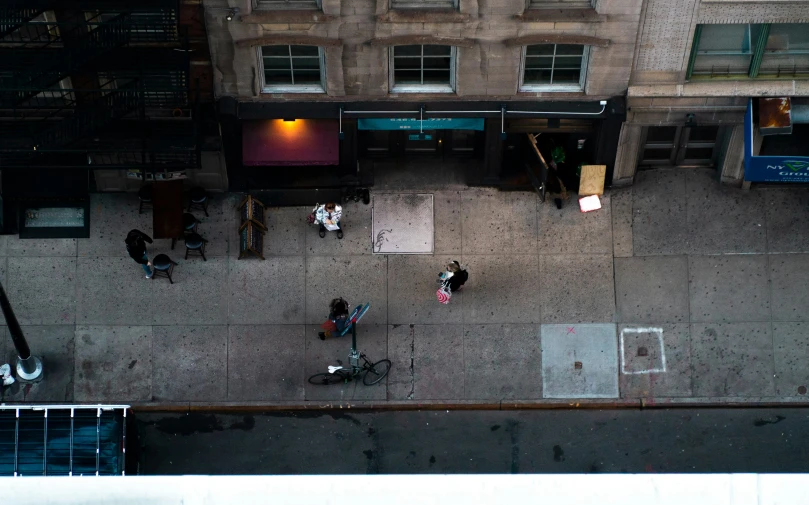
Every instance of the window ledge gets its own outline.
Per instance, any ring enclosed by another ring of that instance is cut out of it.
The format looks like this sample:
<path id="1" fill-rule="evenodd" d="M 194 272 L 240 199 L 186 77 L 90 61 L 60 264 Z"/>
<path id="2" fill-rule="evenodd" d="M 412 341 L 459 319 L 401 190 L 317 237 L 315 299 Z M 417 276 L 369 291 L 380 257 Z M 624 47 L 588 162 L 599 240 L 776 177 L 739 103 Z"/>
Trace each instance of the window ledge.
<path id="1" fill-rule="evenodd" d="M 558 93 L 556 92 L 575 93 L 583 93 L 582 87 L 578 85 L 524 85 L 519 90 L 520 93 L 538 93 L 551 92 Z"/>
<path id="2" fill-rule="evenodd" d="M 251 24 L 304 23 L 325 23 L 333 20 L 336 16 L 327 15 L 318 10 L 262 10 L 256 9 L 251 14 L 240 17 L 241 22 Z"/>
<path id="3" fill-rule="evenodd" d="M 300 94 L 304 93 L 309 94 L 325 94 L 325 90 L 321 87 L 317 86 L 287 86 L 289 87 L 265 88 L 261 90 L 261 94 Z"/>
<path id="4" fill-rule="evenodd" d="M 603 22 L 607 20 L 607 16 L 597 13 L 595 9 L 558 9 L 552 8 L 548 9 L 538 8 L 525 9 L 524 13 L 514 17 L 519 20 L 527 22 L 570 22 L 593 23 Z"/>
<path id="5" fill-rule="evenodd" d="M 468 14 L 461 13 L 453 9 L 417 9 L 411 10 L 395 9 L 378 16 L 377 21 L 384 23 L 465 23 L 471 21 L 471 16 Z"/>
<path id="6" fill-rule="evenodd" d="M 447 85 L 395 85 L 390 91 L 391 94 L 400 93 L 454 93 L 454 89 Z"/>

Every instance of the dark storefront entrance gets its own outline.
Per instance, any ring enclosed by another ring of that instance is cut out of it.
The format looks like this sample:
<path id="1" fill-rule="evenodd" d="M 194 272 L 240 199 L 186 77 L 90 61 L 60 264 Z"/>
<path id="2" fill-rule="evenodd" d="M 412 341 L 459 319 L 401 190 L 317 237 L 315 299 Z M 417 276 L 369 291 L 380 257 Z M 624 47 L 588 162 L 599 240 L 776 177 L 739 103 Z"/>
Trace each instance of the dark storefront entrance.
<path id="1" fill-rule="evenodd" d="M 472 186 L 489 186 L 515 190 L 529 190 L 537 185 L 526 166 L 526 160 L 536 160 L 536 155 L 528 148 L 527 134 L 532 134 L 546 159 L 555 161 L 570 190 L 578 185 L 577 169 L 582 163 L 607 165 L 607 180 L 611 180 L 620 126 L 625 116 L 623 98 L 608 101 L 594 102 L 513 102 L 506 105 L 492 102 L 444 102 L 413 104 L 397 102 L 327 103 L 239 103 L 223 99 L 220 103 L 220 114 L 231 190 L 275 193 L 280 199 L 268 195 L 270 204 L 301 204 L 322 200 L 324 192 L 344 192 L 349 188 L 385 185 L 391 181 L 423 183 L 432 177 L 436 184 L 444 181 Z M 255 120 L 292 124 L 313 120 L 329 123 L 330 127 L 307 137 L 290 137 L 285 141 L 302 149 L 321 150 L 326 143 L 337 146 L 327 164 L 299 158 L 287 146 L 273 150 L 284 158 L 256 163 L 248 157 L 257 143 L 272 144 L 279 139 L 260 139 L 261 135 L 280 136 L 277 131 L 273 133 L 245 134 L 247 125 Z M 563 151 L 564 162 L 558 157 Z"/>

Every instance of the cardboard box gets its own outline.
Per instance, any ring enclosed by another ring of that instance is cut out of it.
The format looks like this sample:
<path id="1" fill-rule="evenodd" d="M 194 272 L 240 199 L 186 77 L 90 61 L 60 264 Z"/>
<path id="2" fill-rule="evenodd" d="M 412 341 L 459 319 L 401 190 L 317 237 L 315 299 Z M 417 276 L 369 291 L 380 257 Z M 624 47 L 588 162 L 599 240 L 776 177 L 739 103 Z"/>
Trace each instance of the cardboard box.
<path id="1" fill-rule="evenodd" d="M 605 182 L 606 170 L 606 165 L 582 165 L 579 187 L 579 196 L 603 195 Z"/>

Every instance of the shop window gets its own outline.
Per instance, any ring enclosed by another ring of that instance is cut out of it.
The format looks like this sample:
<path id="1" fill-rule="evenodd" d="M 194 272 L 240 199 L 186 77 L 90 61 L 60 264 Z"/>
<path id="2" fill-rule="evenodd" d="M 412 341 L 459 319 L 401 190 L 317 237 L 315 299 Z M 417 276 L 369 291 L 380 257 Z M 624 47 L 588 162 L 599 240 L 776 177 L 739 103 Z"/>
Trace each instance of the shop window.
<path id="1" fill-rule="evenodd" d="M 316 46 L 292 45 L 276 45 L 260 47 L 260 56 L 262 67 L 262 88 L 265 93 L 325 93 L 323 69 L 325 68 L 323 50 Z"/>
<path id="2" fill-rule="evenodd" d="M 390 7 L 393 9 L 458 9 L 458 0 L 390 0 Z"/>
<path id="3" fill-rule="evenodd" d="M 595 8 L 597 0 L 527 0 L 526 9 L 540 9 L 544 8 L 563 9 L 572 9 Z"/>
<path id="4" fill-rule="evenodd" d="M 718 151 L 718 146 L 724 130 L 718 126 L 707 125 L 690 127 L 678 126 L 667 126 L 649 127 L 645 129 L 638 166 L 642 168 L 669 167 L 675 166 L 690 167 L 715 167 Z"/>
<path id="5" fill-rule="evenodd" d="M 569 44 L 540 44 L 523 47 L 521 91 L 579 91 L 583 89 L 589 50 L 588 46 Z"/>
<path id="6" fill-rule="evenodd" d="M 687 79 L 717 78 L 734 79 L 759 78 L 773 79 L 782 78 L 809 78 L 809 24 L 738 24 L 736 25 L 697 25 L 687 73 Z"/>
<path id="7" fill-rule="evenodd" d="M 321 10 L 321 0 L 254 0 L 254 5 L 256 9 L 279 10 Z"/>
<path id="8" fill-rule="evenodd" d="M 456 48 L 452 46 L 436 45 L 404 45 L 391 48 L 390 53 L 391 79 L 390 88 L 392 92 L 414 92 L 418 93 L 431 92 L 453 92 L 455 87 L 455 66 Z"/>

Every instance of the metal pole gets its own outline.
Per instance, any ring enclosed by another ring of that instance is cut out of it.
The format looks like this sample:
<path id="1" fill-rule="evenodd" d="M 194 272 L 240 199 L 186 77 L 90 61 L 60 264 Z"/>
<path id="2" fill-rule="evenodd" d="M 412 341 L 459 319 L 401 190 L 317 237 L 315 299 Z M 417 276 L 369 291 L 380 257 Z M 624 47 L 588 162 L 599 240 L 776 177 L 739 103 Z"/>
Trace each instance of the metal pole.
<path id="1" fill-rule="evenodd" d="M 18 354 L 18 358 L 16 366 L 17 377 L 20 382 L 39 382 L 42 378 L 43 368 L 41 360 L 37 357 L 32 355 L 29 347 L 4 290 L 0 283 L 0 304 L 8 329 L 13 341 L 16 350 Z"/>

